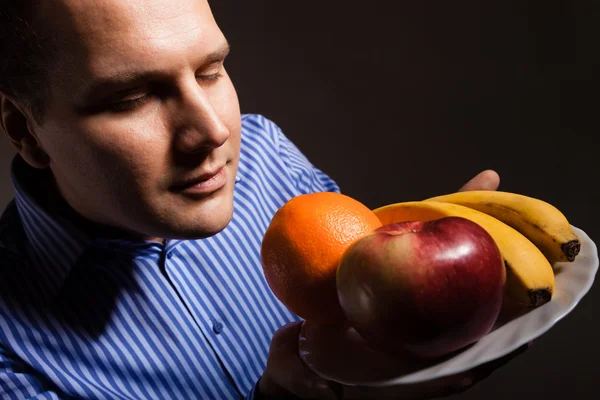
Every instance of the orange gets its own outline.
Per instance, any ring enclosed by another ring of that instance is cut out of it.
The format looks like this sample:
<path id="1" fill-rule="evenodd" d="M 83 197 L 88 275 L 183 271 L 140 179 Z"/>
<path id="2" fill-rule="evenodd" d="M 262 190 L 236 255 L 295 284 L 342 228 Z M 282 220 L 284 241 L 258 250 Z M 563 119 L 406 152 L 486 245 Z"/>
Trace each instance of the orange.
<path id="1" fill-rule="evenodd" d="M 321 192 L 300 195 L 291 199 L 280 208 L 273 217 L 262 241 L 261 256 L 264 273 L 269 286 L 278 299 L 293 312 L 304 319 L 322 323 L 332 323 L 342 321 L 344 317 L 338 301 L 336 286 L 336 273 L 342 255 L 347 248 L 358 239 L 382 225 L 376 215 L 362 203 L 348 196 L 331 192 Z"/>

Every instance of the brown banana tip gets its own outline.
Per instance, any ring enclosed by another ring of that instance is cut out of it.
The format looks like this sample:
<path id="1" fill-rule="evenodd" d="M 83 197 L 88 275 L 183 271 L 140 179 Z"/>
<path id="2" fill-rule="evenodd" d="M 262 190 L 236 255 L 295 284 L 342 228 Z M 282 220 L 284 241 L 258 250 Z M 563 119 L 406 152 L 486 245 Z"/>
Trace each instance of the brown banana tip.
<path id="1" fill-rule="evenodd" d="M 530 303 L 533 307 L 537 307 L 542 305 L 550 301 L 552 297 L 552 291 L 548 287 L 543 289 L 535 289 L 529 291 Z"/>
<path id="2" fill-rule="evenodd" d="M 561 248 L 563 252 L 566 256 L 568 260 L 572 262 L 580 252 L 581 244 L 579 240 L 576 239 L 562 244 Z"/>

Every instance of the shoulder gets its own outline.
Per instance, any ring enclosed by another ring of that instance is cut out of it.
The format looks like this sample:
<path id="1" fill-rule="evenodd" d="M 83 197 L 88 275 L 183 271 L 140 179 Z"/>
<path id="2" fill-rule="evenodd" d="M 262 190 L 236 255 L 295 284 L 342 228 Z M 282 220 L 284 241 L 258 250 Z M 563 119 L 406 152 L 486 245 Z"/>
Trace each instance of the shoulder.
<path id="1" fill-rule="evenodd" d="M 261 150 L 261 153 L 272 151 L 286 163 L 290 152 L 296 153 L 297 157 L 301 158 L 304 162 L 309 163 L 298 147 L 288 138 L 278 124 L 261 114 L 244 114 L 242 117 L 242 148 L 249 146 L 256 150 Z"/>
<path id="2" fill-rule="evenodd" d="M 277 124 L 263 115 L 259 114 L 244 114 L 242 117 L 242 142 L 248 141 L 248 140 L 261 142 L 263 145 L 272 147 L 278 149 L 280 145 L 280 138 L 283 133 Z"/>
<path id="3" fill-rule="evenodd" d="M 284 180 L 289 182 L 295 194 L 308 193 L 319 191 L 334 191 L 339 192 L 339 188 L 333 180 L 310 161 L 303 152 L 282 130 L 277 124 L 263 115 L 257 114 L 243 114 L 242 119 L 242 132 L 240 158 L 241 171 L 261 169 L 280 183 Z"/>
<path id="4" fill-rule="evenodd" d="M 284 174 L 293 174 L 294 164 L 299 162 L 309 167 L 310 163 L 306 157 L 301 153 L 300 149 L 295 146 L 276 123 L 263 115 L 257 114 L 246 114 L 242 115 L 241 161 L 249 162 L 254 165 L 262 164 L 266 167 Z M 296 162 L 291 162 L 291 158 Z"/>
<path id="5" fill-rule="evenodd" d="M 288 168 L 285 162 L 283 144 L 287 140 L 278 125 L 263 115 L 257 114 L 244 114 L 242 117 L 242 125 L 240 155 L 240 166 L 242 170 L 248 169 L 253 170 L 277 171 L 277 175 L 283 174 L 285 175 Z"/>

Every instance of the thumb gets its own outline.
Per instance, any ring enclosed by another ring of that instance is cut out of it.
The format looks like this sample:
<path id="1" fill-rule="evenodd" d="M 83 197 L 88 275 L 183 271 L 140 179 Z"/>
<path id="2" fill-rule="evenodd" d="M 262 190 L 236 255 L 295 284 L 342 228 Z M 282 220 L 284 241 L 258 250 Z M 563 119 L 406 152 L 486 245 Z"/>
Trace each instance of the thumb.
<path id="1" fill-rule="evenodd" d="M 474 177 L 459 189 L 459 191 L 486 190 L 497 190 L 500 182 L 500 178 L 497 172 L 493 170 L 485 170 Z"/>

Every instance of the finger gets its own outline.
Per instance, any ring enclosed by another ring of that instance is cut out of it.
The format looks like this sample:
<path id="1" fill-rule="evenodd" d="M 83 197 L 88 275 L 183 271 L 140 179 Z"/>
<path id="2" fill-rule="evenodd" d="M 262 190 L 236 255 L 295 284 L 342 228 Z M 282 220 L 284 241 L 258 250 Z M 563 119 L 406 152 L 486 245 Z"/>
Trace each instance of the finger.
<path id="1" fill-rule="evenodd" d="M 306 399 L 311 399 L 336 400 L 339 398 L 333 388 L 328 381 L 320 377 L 308 368 L 300 358 L 298 346 L 300 332 L 302 325 L 302 321 L 289 324 L 279 329 L 274 335 L 272 345 L 273 357 L 280 371 L 274 383 L 284 388 L 299 398 Z"/>
<path id="2" fill-rule="evenodd" d="M 465 391 L 472 387 L 475 383 L 472 371 L 466 371 L 458 374 L 438 379 L 429 384 L 425 382 L 429 386 L 428 399 L 437 398 L 443 398 L 456 395 Z"/>
<path id="3" fill-rule="evenodd" d="M 497 172 L 493 170 L 485 170 L 477 175 L 460 188 L 459 191 L 484 190 L 497 190 L 500 182 L 500 178 Z"/>
<path id="4" fill-rule="evenodd" d="M 527 350 L 534 342 L 529 342 L 516 350 L 496 360 L 494 360 L 468 371 L 423 382 L 412 384 L 378 388 L 364 387 L 344 387 L 344 399 L 356 399 L 367 400 L 371 399 L 422 400 L 436 398 L 443 398 L 456 395 L 465 391 L 471 388 L 476 384 L 489 376 L 496 370 Z"/>
<path id="5" fill-rule="evenodd" d="M 491 361 L 473 369 L 472 373 L 474 378 L 474 384 L 486 378 L 493 372 L 506 364 L 516 357 L 520 355 L 530 348 L 533 342 L 528 343 L 523 345 L 514 351 L 498 359 Z"/>
<path id="6" fill-rule="evenodd" d="M 273 336 L 271 346 L 271 351 L 275 350 L 279 350 L 283 351 L 289 348 L 294 346 L 299 338 L 300 332 L 302 327 L 303 321 L 296 321 L 287 324 L 277 330 Z"/>
<path id="7" fill-rule="evenodd" d="M 448 381 L 445 388 L 443 384 L 437 386 L 443 389 L 435 396 L 442 397 L 452 396 L 463 392 L 471 388 L 488 377 L 494 372 L 525 351 L 531 346 L 533 342 L 529 342 L 516 350 L 502 357 L 484 364 L 462 374 L 460 374 L 454 377 L 450 377 L 450 381 Z"/>

